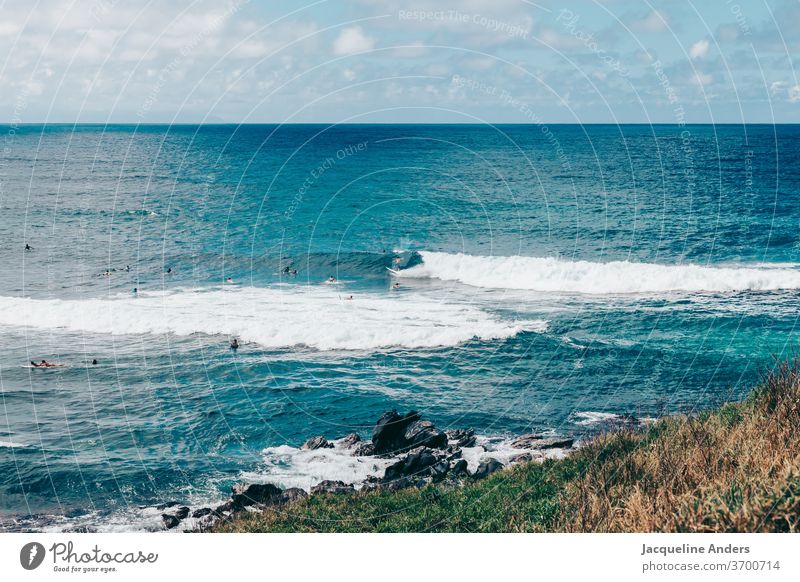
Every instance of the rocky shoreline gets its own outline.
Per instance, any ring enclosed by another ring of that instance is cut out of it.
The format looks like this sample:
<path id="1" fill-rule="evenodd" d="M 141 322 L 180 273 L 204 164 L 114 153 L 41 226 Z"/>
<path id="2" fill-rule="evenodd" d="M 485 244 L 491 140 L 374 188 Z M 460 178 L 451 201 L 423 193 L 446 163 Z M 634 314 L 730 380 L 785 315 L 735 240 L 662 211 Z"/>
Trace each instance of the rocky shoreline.
<path id="1" fill-rule="evenodd" d="M 442 431 L 414 410 L 402 415 L 393 410 L 383 414 L 374 426 L 370 441 L 354 433 L 332 442 L 321 436 L 310 438 L 301 447 L 300 451 L 322 451 L 329 449 L 368 461 L 373 460 L 377 472 L 355 483 L 338 480 L 323 480 L 311 486 L 309 491 L 298 487 L 281 488 L 272 483 L 248 482 L 233 485 L 229 499 L 216 507 L 201 507 L 193 510 L 175 501 L 156 506 L 157 510 L 162 511 L 161 520 L 164 530 L 179 528 L 190 531 L 205 531 L 246 512 L 257 512 L 269 507 L 281 506 L 309 495 L 353 493 L 357 490 L 396 491 L 411 487 L 420 488 L 432 483 L 458 487 L 465 482 L 482 479 L 509 465 L 563 456 L 577 446 L 575 437 L 569 435 L 559 436 L 540 433 L 526 433 L 506 442 L 503 454 L 493 454 L 492 446 L 481 442 L 473 429 L 455 429 Z"/>

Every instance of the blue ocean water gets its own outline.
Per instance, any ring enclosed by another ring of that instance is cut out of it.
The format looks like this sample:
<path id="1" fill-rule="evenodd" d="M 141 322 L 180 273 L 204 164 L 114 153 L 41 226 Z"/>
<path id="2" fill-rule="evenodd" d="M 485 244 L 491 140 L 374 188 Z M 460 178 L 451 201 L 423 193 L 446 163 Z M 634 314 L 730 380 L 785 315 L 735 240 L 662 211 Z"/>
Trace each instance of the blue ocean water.
<path id="1" fill-rule="evenodd" d="M 290 485 L 370 470 L 340 459 L 315 467 L 295 450 L 309 436 L 366 435 L 384 410 L 416 408 L 442 428 L 469 427 L 494 438 L 540 429 L 579 435 L 598 429 L 596 421 L 617 413 L 646 417 L 705 408 L 742 395 L 774 361 L 794 353 L 798 332 L 800 177 L 800 126 L 473 126 L 469 125 L 95 126 L 0 126 L 4 139 L 0 188 L 0 528 L 13 530 L 83 526 L 111 529 L 146 529 L 139 507 L 173 499 L 200 504 L 224 497 L 231 482 L 255 478 Z M 66 364 L 65 368 L 35 369 L 25 366 L 41 359 Z M 239 337 L 241 349 L 230 351 L 229 338 Z"/>

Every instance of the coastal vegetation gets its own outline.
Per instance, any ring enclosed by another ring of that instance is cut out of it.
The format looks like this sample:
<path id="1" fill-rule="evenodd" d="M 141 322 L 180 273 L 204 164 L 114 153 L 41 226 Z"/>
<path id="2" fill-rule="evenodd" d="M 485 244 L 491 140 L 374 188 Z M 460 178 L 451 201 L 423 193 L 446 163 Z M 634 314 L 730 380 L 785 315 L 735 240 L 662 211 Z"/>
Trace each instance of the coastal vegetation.
<path id="1" fill-rule="evenodd" d="M 319 493 L 254 512 L 240 512 L 210 528 L 216 532 L 718 532 L 794 532 L 800 530 L 800 369 L 797 361 L 776 366 L 744 400 L 701 413 L 667 416 L 645 427 L 621 429 L 599 435 L 560 459 L 518 463 L 478 481 L 464 475 L 459 485 L 431 484 L 394 491 L 377 490 Z"/>

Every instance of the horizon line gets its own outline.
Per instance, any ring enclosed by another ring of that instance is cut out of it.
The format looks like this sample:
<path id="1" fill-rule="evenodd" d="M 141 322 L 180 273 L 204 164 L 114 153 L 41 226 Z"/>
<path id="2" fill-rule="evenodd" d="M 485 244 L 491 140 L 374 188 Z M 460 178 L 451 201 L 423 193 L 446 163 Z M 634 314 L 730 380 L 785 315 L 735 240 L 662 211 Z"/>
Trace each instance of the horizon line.
<path id="1" fill-rule="evenodd" d="M 648 126 L 708 126 L 731 125 L 735 126 L 750 125 L 766 125 L 770 126 L 789 125 L 800 125 L 800 121 L 792 122 L 778 121 L 768 122 L 763 121 L 745 122 L 689 122 L 685 123 L 669 122 L 553 122 L 528 123 L 512 122 L 488 122 L 484 123 L 466 122 L 420 122 L 408 121 L 386 122 L 332 122 L 328 121 L 308 122 L 276 122 L 272 121 L 254 122 L 141 122 L 129 121 L 95 122 L 49 121 L 26 122 L 22 123 L 7 121 L 0 121 L 0 126 L 24 127 L 53 125 L 70 126 L 102 126 L 121 125 L 144 126 L 258 126 L 263 125 L 286 126 L 302 126 L 319 125 L 342 126 L 389 125 L 411 125 L 474 126 L 558 126 L 591 126 L 595 125 L 616 126 L 627 126 L 631 125 Z"/>

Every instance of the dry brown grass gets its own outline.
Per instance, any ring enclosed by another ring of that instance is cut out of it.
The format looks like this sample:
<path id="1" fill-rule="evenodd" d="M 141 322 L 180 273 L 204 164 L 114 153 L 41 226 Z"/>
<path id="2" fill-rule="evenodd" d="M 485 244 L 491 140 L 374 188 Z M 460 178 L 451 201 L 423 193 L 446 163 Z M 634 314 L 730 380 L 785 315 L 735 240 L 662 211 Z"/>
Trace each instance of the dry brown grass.
<path id="1" fill-rule="evenodd" d="M 651 531 L 690 532 L 725 532 L 798 531 L 800 526 L 800 375 L 796 361 L 781 366 L 764 381 L 744 403 L 725 405 L 719 410 L 694 417 L 675 417 L 662 420 L 647 435 L 615 434 L 597 439 L 580 453 L 592 459 L 583 475 L 567 485 L 562 505 L 564 509 L 558 529 L 569 531 L 599 531 L 622 532 Z"/>

